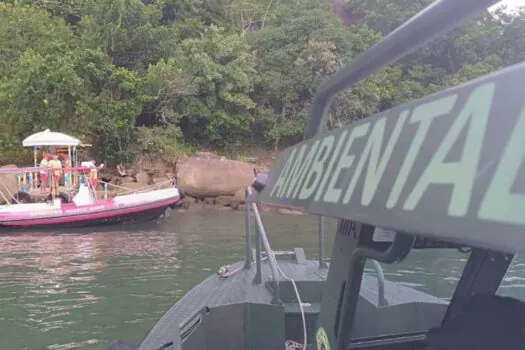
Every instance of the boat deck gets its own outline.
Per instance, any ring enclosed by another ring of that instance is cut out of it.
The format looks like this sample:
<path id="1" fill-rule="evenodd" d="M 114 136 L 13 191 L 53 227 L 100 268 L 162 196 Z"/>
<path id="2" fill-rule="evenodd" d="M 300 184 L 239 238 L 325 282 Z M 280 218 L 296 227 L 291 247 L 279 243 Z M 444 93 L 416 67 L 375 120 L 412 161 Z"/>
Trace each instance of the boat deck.
<path id="1" fill-rule="evenodd" d="M 229 277 L 221 278 L 216 274 L 211 276 L 192 289 L 173 305 L 161 318 L 151 330 L 140 345 L 140 349 L 153 349 L 172 340 L 174 334 L 173 330 L 181 328 L 187 320 L 195 317 L 196 312 L 206 307 L 211 308 L 224 305 L 244 303 L 270 304 L 272 300 L 272 292 L 268 284 L 273 280 L 269 262 L 265 260 L 262 264 L 262 284 L 254 284 L 257 269 L 254 263 L 250 269 L 243 269 L 244 262 L 238 262 L 232 265 L 232 270 L 241 269 Z M 301 286 L 311 282 L 326 282 L 328 268 L 320 268 L 318 260 L 306 260 L 301 263 L 291 260 L 278 260 L 279 267 L 287 276 L 293 279 L 301 291 Z M 385 297 L 389 305 L 419 302 L 429 302 L 443 303 L 443 300 L 391 282 L 385 281 Z M 378 297 L 377 278 L 370 275 L 364 275 L 360 294 L 371 304 L 378 307 Z M 306 313 L 319 311 L 320 304 L 313 303 L 304 307 Z M 285 295 L 286 280 L 280 275 L 281 296 Z M 299 308 L 297 304 L 285 304 L 285 311 L 292 311 Z M 302 302 L 309 302 L 307 295 Z M 296 302 L 295 296 L 289 302 Z M 300 291 L 302 299 L 304 294 Z"/>

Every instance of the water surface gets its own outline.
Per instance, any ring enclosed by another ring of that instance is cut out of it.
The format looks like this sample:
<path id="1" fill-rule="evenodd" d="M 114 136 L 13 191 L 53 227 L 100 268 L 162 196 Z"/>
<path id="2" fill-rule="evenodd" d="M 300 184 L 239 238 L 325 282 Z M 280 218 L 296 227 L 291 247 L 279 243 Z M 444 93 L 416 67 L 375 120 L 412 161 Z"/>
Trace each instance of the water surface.
<path id="1" fill-rule="evenodd" d="M 106 344 L 115 339 L 139 341 L 166 309 L 189 289 L 224 265 L 244 258 L 244 218 L 242 213 L 213 211 L 209 212 L 173 212 L 170 217 L 158 223 L 114 227 L 97 231 L 87 230 L 60 233 L 22 233 L 0 236 L 0 337 L 3 349 L 47 349 L 54 350 L 77 349 L 104 349 Z M 465 260 L 461 253 L 436 251 L 431 254 L 412 253 L 400 266 L 385 266 L 385 277 L 443 297 L 448 297 L 453 289 Z M 265 221 L 273 249 L 288 250 L 293 247 L 305 247 L 309 257 L 316 258 L 317 236 L 317 219 L 313 217 L 288 215 L 265 215 Z M 515 263 L 505 283 L 505 293 L 524 297 L 525 283 L 525 261 Z M 327 220 L 326 248 L 329 256 L 335 226 L 335 221 Z"/>

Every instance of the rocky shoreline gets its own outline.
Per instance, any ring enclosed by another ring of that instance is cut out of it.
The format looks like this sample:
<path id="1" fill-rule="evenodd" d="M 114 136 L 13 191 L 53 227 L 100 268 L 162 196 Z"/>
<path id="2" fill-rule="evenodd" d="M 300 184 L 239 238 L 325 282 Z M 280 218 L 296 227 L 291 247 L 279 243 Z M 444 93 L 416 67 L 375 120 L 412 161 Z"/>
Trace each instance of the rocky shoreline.
<path id="1" fill-rule="evenodd" d="M 223 199 L 213 198 L 196 198 L 187 196 L 182 207 L 176 210 L 183 211 L 207 211 L 211 210 L 230 211 L 244 211 L 246 207 L 244 200 L 242 202 L 232 201 L 228 202 Z M 290 215 L 303 215 L 304 213 L 300 211 L 283 208 L 276 208 L 265 205 L 259 205 L 259 211 L 263 213 L 274 213 Z"/>

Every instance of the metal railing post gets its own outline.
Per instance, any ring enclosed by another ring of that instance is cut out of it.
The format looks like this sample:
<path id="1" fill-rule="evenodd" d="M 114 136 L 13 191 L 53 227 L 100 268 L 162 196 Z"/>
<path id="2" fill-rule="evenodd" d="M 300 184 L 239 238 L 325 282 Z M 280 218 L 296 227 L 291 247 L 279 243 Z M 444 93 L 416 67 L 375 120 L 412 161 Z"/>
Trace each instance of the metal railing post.
<path id="1" fill-rule="evenodd" d="M 250 209 L 250 205 L 248 201 L 249 189 L 250 188 L 246 188 L 245 195 L 245 251 L 245 262 L 244 269 L 250 269 L 251 265 L 253 261 L 251 246 L 251 230 Z"/>
<path id="2" fill-rule="evenodd" d="M 319 243 L 318 241 L 319 249 L 319 267 L 322 268 L 326 268 L 327 266 L 325 259 L 324 252 L 324 233 L 325 235 L 324 228 L 324 216 L 320 216 L 319 219 L 319 226 L 318 237 Z"/>
<path id="3" fill-rule="evenodd" d="M 384 274 L 382 268 L 380 264 L 377 260 L 369 259 L 373 264 L 377 275 L 378 285 L 378 306 L 380 307 L 389 305 L 385 297 L 385 279 Z"/>
<path id="4" fill-rule="evenodd" d="M 274 297 L 273 302 L 277 302 L 280 297 L 280 292 L 278 270 L 278 264 L 272 249 L 271 249 L 267 235 L 265 231 L 259 211 L 258 211 L 256 203 L 252 203 L 254 215 L 256 223 L 258 235 L 258 240 L 259 244 L 262 244 L 266 252 L 270 265 L 273 280 L 275 284 Z"/>
<path id="5" fill-rule="evenodd" d="M 255 238 L 256 254 L 255 258 L 256 262 L 256 274 L 254 279 L 254 283 L 256 284 L 260 284 L 262 283 L 262 279 L 261 252 L 261 239 L 260 230 L 257 224 L 256 225 L 256 233 Z"/>

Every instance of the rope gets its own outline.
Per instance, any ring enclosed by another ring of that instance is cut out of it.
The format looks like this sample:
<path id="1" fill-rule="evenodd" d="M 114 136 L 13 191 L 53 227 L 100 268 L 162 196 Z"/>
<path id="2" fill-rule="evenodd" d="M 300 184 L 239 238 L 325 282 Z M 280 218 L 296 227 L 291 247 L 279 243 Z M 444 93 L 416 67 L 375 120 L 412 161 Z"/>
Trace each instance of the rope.
<path id="1" fill-rule="evenodd" d="M 11 205 L 11 203 L 6 197 L 3 192 L 3 191 L 0 190 L 0 194 L 6 203 L 6 205 Z M 5 189 L 9 192 L 5 185 L 6 184 L 2 184 Z"/>
<path id="2" fill-rule="evenodd" d="M 9 196 L 11 198 L 15 200 L 16 204 L 19 204 L 19 202 L 17 198 L 15 197 L 4 183 L 2 183 L 2 185 Z M 11 201 L 7 199 L 2 191 L 0 191 L 4 200 L 5 200 L 7 205 L 11 205 Z"/>
<path id="3" fill-rule="evenodd" d="M 294 341 L 290 341 L 285 342 L 286 350 L 299 349 L 307 350 L 307 333 L 305 313 L 303 305 L 298 289 L 294 280 L 285 274 L 282 270 L 278 264 L 277 269 L 279 273 L 283 276 L 283 278 L 291 282 L 295 292 L 298 303 L 300 308 L 303 328 L 303 332 L 304 344 L 300 344 Z M 288 348 L 288 342 L 290 342 L 291 347 L 293 343 L 293 347 Z M 269 253 L 273 254 L 273 250 Z M 301 347 L 297 347 L 298 344 Z"/>
<path id="4" fill-rule="evenodd" d="M 224 279 L 229 277 L 236 273 L 244 268 L 244 266 L 238 268 L 234 270 L 233 271 L 231 265 L 222 265 L 217 272 L 217 274 L 219 278 Z M 263 262 L 269 258 L 265 257 L 261 259 L 261 262 Z M 253 265 L 256 261 L 252 261 L 251 264 Z"/>
<path id="5" fill-rule="evenodd" d="M 171 183 L 172 180 L 166 180 L 153 185 L 151 185 L 137 189 L 133 190 L 133 189 L 128 188 L 100 180 L 99 179 L 99 183 L 106 184 L 109 186 L 124 190 L 127 191 L 120 194 L 135 193 L 148 190 L 157 187 Z"/>
<path id="6" fill-rule="evenodd" d="M 292 350 L 299 349 L 303 349 L 303 344 L 291 340 L 287 340 L 285 343 L 285 350 Z"/>
<path id="7" fill-rule="evenodd" d="M 286 275 L 277 264 L 277 269 L 279 273 L 283 276 L 283 278 L 291 282 L 295 292 L 297 300 L 299 304 L 301 315 L 302 320 L 303 332 L 304 343 L 303 344 L 290 340 L 285 341 L 285 350 L 293 350 L 298 349 L 307 350 L 307 336 L 306 319 L 305 315 L 304 306 L 309 304 L 302 302 L 295 280 Z M 222 265 L 216 273 L 221 279 L 225 279 L 231 276 L 244 268 L 243 266 L 233 270 L 231 265 Z M 261 262 L 262 262 L 270 258 L 267 256 L 263 258 L 262 257 Z M 270 254 L 275 255 L 272 249 Z M 252 261 L 251 264 L 255 264 L 255 261 Z"/>

